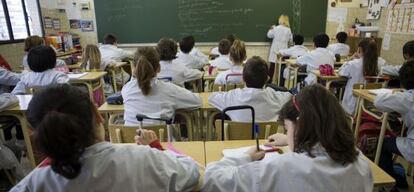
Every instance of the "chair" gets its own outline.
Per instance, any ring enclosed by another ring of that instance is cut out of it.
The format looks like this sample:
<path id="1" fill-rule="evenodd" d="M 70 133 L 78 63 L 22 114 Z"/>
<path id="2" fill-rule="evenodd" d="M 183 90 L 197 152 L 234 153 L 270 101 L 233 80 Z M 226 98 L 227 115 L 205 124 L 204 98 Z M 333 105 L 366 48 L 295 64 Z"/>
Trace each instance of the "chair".
<path id="1" fill-rule="evenodd" d="M 110 139 L 112 143 L 135 143 L 135 142 L 134 138 L 136 134 L 136 130 L 139 129 L 139 126 L 125 126 L 124 123 L 123 119 L 123 115 L 119 114 L 110 115 L 108 128 L 109 130 Z M 167 135 L 165 134 L 166 126 L 167 125 L 153 125 L 149 126 L 143 126 L 143 129 L 152 130 L 156 133 L 161 142 L 163 142 L 167 140 Z"/>
<path id="2" fill-rule="evenodd" d="M 250 122 L 240 122 L 228 121 L 224 121 L 224 128 L 222 128 L 221 121 L 222 120 L 216 120 L 215 124 L 215 128 L 216 136 L 217 140 L 222 140 L 223 137 L 225 141 L 226 140 L 249 140 L 253 139 L 252 136 L 253 133 L 252 128 L 252 123 Z M 259 122 L 261 123 L 256 123 L 259 127 L 259 138 L 262 139 L 266 139 L 271 135 L 277 133 L 284 133 L 284 129 L 282 125 L 281 127 L 277 122 Z"/>
<path id="3" fill-rule="evenodd" d="M 232 74 L 228 74 L 225 78 L 226 84 L 224 85 L 213 85 L 213 91 L 228 91 L 239 88 L 244 88 L 245 86 L 245 84 L 243 83 L 233 84 L 228 82 L 228 80 L 232 77 L 242 77 L 242 74 L 238 73 L 234 73 Z"/>

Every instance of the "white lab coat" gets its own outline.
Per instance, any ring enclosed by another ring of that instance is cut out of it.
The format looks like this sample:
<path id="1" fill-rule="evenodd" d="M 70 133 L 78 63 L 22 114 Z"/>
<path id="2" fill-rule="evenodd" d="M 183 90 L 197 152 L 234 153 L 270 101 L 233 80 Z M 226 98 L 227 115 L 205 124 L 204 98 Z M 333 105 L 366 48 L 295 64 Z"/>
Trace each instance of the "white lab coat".
<path id="1" fill-rule="evenodd" d="M 208 100 L 211 105 L 220 110 L 233 106 L 245 105 L 249 105 L 253 107 L 255 111 L 255 121 L 260 122 L 276 122 L 278 119 L 278 114 L 282 107 L 286 102 L 290 100 L 291 96 L 290 92 L 277 92 L 270 88 L 259 89 L 255 88 L 245 88 L 241 89 L 237 89 L 227 92 L 215 92 L 210 95 Z M 232 121 L 243 122 L 251 122 L 251 110 L 240 110 L 238 111 L 233 111 L 227 112 Z"/>
<path id="2" fill-rule="evenodd" d="M 134 53 L 117 47 L 117 46 L 109 44 L 104 44 L 99 47 L 99 48 L 101 55 L 101 60 L 104 66 L 104 69 L 110 64 L 115 61 L 116 62 L 122 61 L 124 59 L 128 58 L 132 58 Z"/>
<path id="3" fill-rule="evenodd" d="M 225 85 L 226 83 L 226 79 L 227 75 L 232 74 L 242 74 L 243 72 L 243 66 L 239 65 L 233 65 L 231 68 L 225 71 L 219 72 L 214 82 L 214 84 L 219 85 Z M 227 79 L 227 83 L 232 84 L 238 84 L 243 82 L 243 80 L 242 76 L 232 76 Z"/>
<path id="4" fill-rule="evenodd" d="M 384 74 L 394 76 L 399 76 L 399 70 L 401 69 L 402 65 L 385 65 L 384 67 L 383 65 L 381 72 L 382 70 L 382 74 Z"/>
<path id="5" fill-rule="evenodd" d="M 354 115 L 356 106 L 357 98 L 353 95 L 352 91 L 353 89 L 353 85 L 357 83 L 364 83 L 366 82 L 365 78 L 363 74 L 363 58 L 359 58 L 350 61 L 344 64 L 339 70 L 339 75 L 348 78 L 347 84 L 346 85 L 342 102 L 342 105 L 346 112 L 350 115 Z M 378 67 L 380 70 L 382 64 L 381 63 L 379 59 L 378 61 Z"/>
<path id="6" fill-rule="evenodd" d="M 29 72 L 25 73 L 21 76 L 21 80 L 17 83 L 16 87 L 13 89 L 12 93 L 15 94 L 22 94 L 26 93 L 26 89 L 30 88 L 37 87 L 45 86 L 53 84 L 61 84 L 68 83 L 69 79 L 68 75 L 64 73 L 57 71 L 53 69 L 48 69 L 48 70 L 41 72 Z"/>
<path id="7" fill-rule="evenodd" d="M 0 112 L 9 107 L 10 106 L 14 105 L 19 103 L 19 101 L 17 97 L 13 94 L 9 93 L 3 93 L 1 94 L 0 95 Z"/>
<path id="8" fill-rule="evenodd" d="M 287 27 L 282 25 L 279 25 L 274 27 L 268 31 L 267 36 L 269 38 L 273 38 L 272 43 L 269 55 L 269 62 L 271 62 L 275 63 L 276 61 L 277 56 L 276 55 L 279 50 L 288 48 L 288 44 L 292 39 L 292 34 L 291 29 Z"/>
<path id="9" fill-rule="evenodd" d="M 205 64 L 208 64 L 208 59 L 207 57 L 203 57 L 191 54 L 192 53 L 187 54 L 182 52 L 180 52 L 177 54 L 177 58 L 172 61 L 175 63 L 177 63 L 191 69 L 202 69 Z"/>
<path id="10" fill-rule="evenodd" d="M 220 55 L 219 48 L 217 47 L 215 47 L 211 49 L 211 54 L 214 55 Z"/>
<path id="11" fill-rule="evenodd" d="M 297 58 L 308 53 L 310 51 L 305 46 L 301 45 L 295 45 L 287 49 L 283 49 L 278 52 L 283 56 L 286 56 L 294 58 Z"/>
<path id="12" fill-rule="evenodd" d="M 161 151 L 145 146 L 140 146 L 129 144 L 114 144 L 107 142 L 101 142 L 86 148 L 81 158 L 82 167 L 80 175 L 73 179 L 69 180 L 58 174 L 52 170 L 50 165 L 36 168 L 13 188 L 11 192 L 26 191 L 52 191 L 56 192 L 71 191 L 127 191 L 131 192 L 146 191 L 190 191 L 195 188 L 198 182 L 199 174 L 197 164 L 191 159 L 187 157 L 177 157 L 167 151 Z"/>
<path id="13" fill-rule="evenodd" d="M 14 86 L 15 85 L 20 81 L 20 77 L 21 75 L 7 70 L 2 67 L 0 67 L 0 94 L 3 93 L 10 92 L 10 86 Z"/>
<path id="14" fill-rule="evenodd" d="M 335 58 L 334 56 L 328 49 L 324 48 L 316 48 L 316 49 L 312 51 L 307 54 L 297 58 L 297 63 L 300 65 L 306 65 L 307 67 L 307 71 L 308 75 L 305 79 L 306 84 L 309 85 L 315 84 L 317 82 L 317 78 L 314 74 L 309 71 L 314 70 L 318 70 L 320 65 L 327 64 L 332 65 L 333 68 L 334 66 L 334 62 Z"/>
<path id="15" fill-rule="evenodd" d="M 356 191 L 373 192 L 373 180 L 370 168 L 369 163 L 363 156 L 361 151 L 356 161 L 345 166 L 333 161 L 324 150 L 321 146 L 319 149 L 315 149 L 312 153 L 315 157 L 310 157 L 305 153 L 288 152 L 280 155 L 276 155 L 266 160 L 252 162 L 250 157 L 246 154 L 240 157 L 224 157 L 222 160 L 208 164 L 206 169 L 202 191 L 208 192 L 219 191 L 230 191 L 247 192 L 272 191 L 283 192 L 288 191 L 295 192 L 346 191 Z"/>
<path id="16" fill-rule="evenodd" d="M 205 65 L 207 62 L 208 64 L 209 57 L 198 49 L 199 48 L 193 48 L 190 52 L 189 54 L 197 57 L 203 60 Z"/>
<path id="17" fill-rule="evenodd" d="M 180 86 L 184 86 L 184 83 L 202 78 L 203 73 L 200 71 L 196 69 L 191 69 L 179 64 L 172 61 L 160 61 L 161 70 L 160 71 L 157 76 L 159 78 L 163 78 L 168 77 L 172 78 L 173 83 L 174 83 Z"/>
<path id="18" fill-rule="evenodd" d="M 184 109 L 197 108 L 201 107 L 201 98 L 197 95 L 188 90 L 187 90 L 172 83 L 162 81 L 155 78 L 151 81 L 151 86 L 152 88 L 150 94 L 146 96 L 143 95 L 138 85 L 138 81 L 134 78 L 122 87 L 122 94 L 124 105 L 124 115 L 125 125 L 137 125 L 139 124 L 136 118 L 136 114 L 141 114 L 155 118 L 163 117 L 172 118 L 176 109 Z M 153 121 L 144 121 L 147 123 L 152 124 L 156 123 Z"/>
<path id="19" fill-rule="evenodd" d="M 407 137 L 397 137 L 396 143 L 399 150 L 406 160 L 410 162 L 414 162 L 414 89 L 402 92 L 398 92 L 393 94 L 385 94 L 377 95 L 375 99 L 374 104 L 380 111 L 387 112 L 392 112 L 394 111 L 400 113 L 405 124 L 408 128 Z"/>
<path id="20" fill-rule="evenodd" d="M 335 55 L 338 54 L 341 56 L 348 56 L 350 52 L 350 48 L 349 45 L 342 43 L 335 43 L 330 45 L 326 48 L 329 50 Z"/>
<path id="21" fill-rule="evenodd" d="M 233 65 L 233 64 L 230 60 L 229 55 L 221 55 L 220 53 L 220 56 L 210 62 L 210 65 L 214 67 L 216 67 L 221 70 L 223 70 L 230 69 Z"/>

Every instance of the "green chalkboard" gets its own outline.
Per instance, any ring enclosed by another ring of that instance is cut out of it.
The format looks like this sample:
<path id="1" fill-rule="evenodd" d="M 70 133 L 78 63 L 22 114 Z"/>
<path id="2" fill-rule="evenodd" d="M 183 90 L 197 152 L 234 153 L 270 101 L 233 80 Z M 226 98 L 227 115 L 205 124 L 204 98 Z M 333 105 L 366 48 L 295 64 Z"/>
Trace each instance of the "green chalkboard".
<path id="1" fill-rule="evenodd" d="M 153 43 L 158 41 L 162 37 L 167 37 L 174 38 L 178 40 L 185 35 L 194 35 L 197 42 L 216 42 L 223 38 L 226 34 L 235 34 L 246 42 L 267 42 L 266 33 L 270 26 L 276 24 L 279 15 L 286 14 L 290 17 L 290 21 L 292 29 L 295 33 L 300 33 L 308 38 L 325 31 L 325 27 L 327 11 L 327 0 L 94 0 L 98 35 L 100 43 L 105 33 L 112 33 L 116 35 L 120 43 Z"/>

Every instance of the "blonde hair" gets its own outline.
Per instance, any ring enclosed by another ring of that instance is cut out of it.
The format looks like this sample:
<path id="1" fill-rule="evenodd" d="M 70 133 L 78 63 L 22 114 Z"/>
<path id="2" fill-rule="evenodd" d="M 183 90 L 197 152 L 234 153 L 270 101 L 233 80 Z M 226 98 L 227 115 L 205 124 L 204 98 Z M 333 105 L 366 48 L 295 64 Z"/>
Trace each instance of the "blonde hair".
<path id="1" fill-rule="evenodd" d="M 247 57 L 245 45 L 243 41 L 239 40 L 235 40 L 233 44 L 230 49 L 230 57 L 232 62 L 236 65 L 242 64 Z"/>
<path id="2" fill-rule="evenodd" d="M 132 64 L 134 69 L 133 73 L 138 82 L 138 85 L 141 90 L 142 94 L 145 96 L 149 95 L 151 91 L 151 81 L 157 74 L 160 68 L 160 57 L 158 53 L 154 48 L 150 47 L 145 47 L 141 48 L 138 48 L 136 52 L 134 57 L 133 64 Z"/>
<path id="3" fill-rule="evenodd" d="M 34 36 L 30 36 L 25 39 L 25 42 L 24 51 L 28 52 L 29 50 L 30 52 L 30 49 L 44 44 L 45 42 L 43 38 L 39 36 L 35 35 Z"/>
<path id="4" fill-rule="evenodd" d="M 101 54 L 98 47 L 97 46 L 92 44 L 88 44 L 84 49 L 83 51 L 82 58 L 82 68 L 85 69 L 86 69 L 87 64 L 89 61 L 89 70 L 100 70 L 101 60 Z"/>
<path id="5" fill-rule="evenodd" d="M 278 23 L 281 25 L 283 25 L 287 27 L 290 27 L 289 18 L 287 15 L 282 14 L 279 18 Z"/>

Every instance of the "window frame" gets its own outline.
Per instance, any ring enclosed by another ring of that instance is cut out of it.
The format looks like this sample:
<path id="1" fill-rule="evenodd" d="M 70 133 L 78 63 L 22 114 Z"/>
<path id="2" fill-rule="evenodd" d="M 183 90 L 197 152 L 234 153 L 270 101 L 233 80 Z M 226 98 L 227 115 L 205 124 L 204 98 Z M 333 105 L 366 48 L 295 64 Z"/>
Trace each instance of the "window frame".
<path id="1" fill-rule="evenodd" d="M 19 43 L 24 42 L 25 39 L 14 39 L 13 30 L 11 24 L 11 22 L 7 4 L 6 0 L 0 0 L 0 2 L 3 6 L 4 14 L 6 21 L 7 26 L 9 35 L 9 40 L 0 40 L 0 45 L 6 44 Z M 26 6 L 25 0 L 20 0 L 22 3 L 23 12 L 25 19 L 26 28 L 28 36 L 31 36 L 30 32 L 29 19 L 27 11 Z M 43 37 L 45 33 L 43 26 L 43 22 L 41 9 L 39 0 L 36 0 L 38 10 L 38 14 L 40 19 L 41 30 L 42 36 Z"/>

